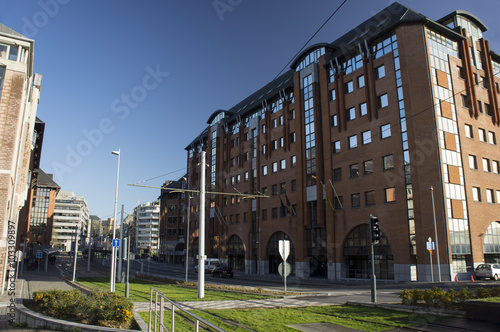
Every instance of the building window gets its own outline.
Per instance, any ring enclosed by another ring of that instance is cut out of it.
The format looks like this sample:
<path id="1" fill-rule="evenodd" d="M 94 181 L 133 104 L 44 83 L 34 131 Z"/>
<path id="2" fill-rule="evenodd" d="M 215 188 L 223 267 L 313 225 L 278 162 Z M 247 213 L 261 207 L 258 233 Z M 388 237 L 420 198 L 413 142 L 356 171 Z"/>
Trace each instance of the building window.
<path id="1" fill-rule="evenodd" d="M 264 123 L 261 128 L 263 130 L 261 130 L 263 134 L 266 132 L 266 127 Z"/>
<path id="2" fill-rule="evenodd" d="M 379 79 L 385 77 L 385 66 L 383 65 L 376 68 L 376 79 Z"/>
<path id="3" fill-rule="evenodd" d="M 482 102 L 480 101 L 478 101 L 478 108 L 480 113 L 483 113 L 483 109 Z M 468 99 L 469 105 L 470 103 L 470 99 Z"/>
<path id="4" fill-rule="evenodd" d="M 373 174 L 374 172 L 374 167 L 373 160 L 368 160 L 363 162 L 364 174 Z"/>
<path id="5" fill-rule="evenodd" d="M 491 171 L 490 164 L 490 160 L 486 158 L 484 158 L 482 159 L 483 167 L 484 172 L 486 172 L 490 173 Z"/>
<path id="6" fill-rule="evenodd" d="M 365 203 L 367 206 L 374 205 L 375 205 L 375 191 L 371 190 L 373 191 L 369 191 L 365 192 Z"/>
<path id="7" fill-rule="evenodd" d="M 272 172 L 275 173 L 278 171 L 278 164 L 277 162 L 273 162 L 272 165 Z"/>
<path id="8" fill-rule="evenodd" d="M 354 135 L 349 137 L 349 147 L 350 149 L 358 147 L 357 146 L 357 135 Z"/>
<path id="9" fill-rule="evenodd" d="M 353 82 L 352 80 L 346 83 L 345 84 L 345 93 L 347 94 L 353 92 Z"/>
<path id="10" fill-rule="evenodd" d="M 489 104 L 485 103 L 484 105 L 485 107 L 485 111 L 488 116 L 492 116 L 492 109 Z"/>
<path id="11" fill-rule="evenodd" d="M 336 93 L 335 89 L 333 90 L 331 90 L 330 93 L 330 101 L 335 101 L 336 99 Z"/>
<path id="12" fill-rule="evenodd" d="M 474 202 L 481 202 L 481 197 L 480 188 L 478 187 L 472 187 L 472 191 L 473 197 Z"/>
<path id="13" fill-rule="evenodd" d="M 388 98 L 387 94 L 384 94 L 377 97 L 378 103 L 378 108 L 380 109 L 388 106 Z"/>
<path id="14" fill-rule="evenodd" d="M 262 150 L 262 154 L 265 155 L 266 153 L 266 145 L 264 145 L 266 144 L 262 145 L 262 149 L 260 150 Z"/>
<path id="15" fill-rule="evenodd" d="M 360 207 L 360 194 L 358 193 L 356 193 L 351 195 L 351 204 L 352 208 L 355 208 Z"/>
<path id="16" fill-rule="evenodd" d="M 390 137 L 391 137 L 391 129 L 390 124 L 386 124 L 382 126 L 381 127 L 381 138 L 384 139 Z"/>
<path id="17" fill-rule="evenodd" d="M 367 104 L 365 103 L 361 103 L 359 106 L 360 112 L 360 116 L 365 116 L 367 113 Z"/>
<path id="18" fill-rule="evenodd" d="M 350 172 L 350 178 L 355 178 L 359 177 L 359 166 L 357 163 L 349 166 Z"/>
<path id="19" fill-rule="evenodd" d="M 357 79 L 358 88 L 361 88 L 365 86 L 365 82 L 364 75 L 360 75 L 362 76 L 358 76 Z"/>
<path id="20" fill-rule="evenodd" d="M 478 130 L 479 136 L 479 140 L 482 142 L 486 142 L 486 131 L 483 129 L 479 128 Z"/>
<path id="21" fill-rule="evenodd" d="M 465 108 L 469 108 L 470 106 L 469 97 L 465 95 L 461 95 L 462 106 Z"/>
<path id="22" fill-rule="evenodd" d="M 371 132 L 369 129 L 368 131 L 362 132 L 362 144 L 365 145 L 371 143 Z"/>
<path id="23" fill-rule="evenodd" d="M 262 218 L 262 220 L 267 220 L 267 209 L 263 209 L 261 214 Z"/>
<path id="24" fill-rule="evenodd" d="M 279 118 L 279 126 L 282 126 L 283 124 L 283 116 L 281 116 L 283 115 L 279 116 L 278 120 Z"/>
<path id="25" fill-rule="evenodd" d="M 285 170 L 286 168 L 286 160 L 284 159 L 283 158 L 280 162 L 280 168 L 281 170 Z"/>
<path id="26" fill-rule="evenodd" d="M 272 195 L 274 196 L 278 195 L 278 189 L 277 184 L 273 184 L 275 185 L 272 185 Z"/>
<path id="27" fill-rule="evenodd" d="M 343 196 L 335 196 L 333 202 L 333 206 L 335 210 L 342 210 L 343 208 Z"/>
<path id="28" fill-rule="evenodd" d="M 464 127 L 465 129 L 465 136 L 468 138 L 473 138 L 473 130 L 472 125 L 467 124 L 466 123 Z"/>
<path id="29" fill-rule="evenodd" d="M 494 174 L 499 174 L 500 169 L 499 162 L 500 161 L 493 160 L 492 163 L 492 170 Z"/>
<path id="30" fill-rule="evenodd" d="M 489 131 L 488 134 L 488 139 L 489 143 L 495 145 L 497 144 L 496 139 L 496 134 L 493 132 Z"/>
<path id="31" fill-rule="evenodd" d="M 290 143 L 295 143 L 296 141 L 296 134 L 297 133 L 293 132 L 291 133 L 290 134 Z"/>
<path id="32" fill-rule="evenodd" d="M 340 141 L 336 141 L 334 142 L 333 143 L 333 149 L 332 149 L 334 154 L 337 153 L 339 153 L 341 150 Z"/>
<path id="33" fill-rule="evenodd" d="M 284 147 L 284 138 L 282 137 L 280 137 L 279 142 L 279 146 L 280 148 Z"/>
<path id="34" fill-rule="evenodd" d="M 395 188 L 393 187 L 389 188 L 386 188 L 385 191 L 385 201 L 386 203 L 395 202 L 396 200 L 395 192 Z"/>
<path id="35" fill-rule="evenodd" d="M 492 189 L 486 189 L 486 192 L 487 202 L 491 204 L 495 203 L 494 190 Z"/>
<path id="36" fill-rule="evenodd" d="M 355 119 L 355 109 L 353 106 L 351 109 L 350 107 L 347 111 L 348 120 L 350 121 Z"/>
<path id="37" fill-rule="evenodd" d="M 240 183 L 241 181 L 241 177 L 239 173 L 236 177 L 237 181 L 237 183 Z"/>
<path id="38" fill-rule="evenodd" d="M 388 155 L 383 157 L 383 170 L 387 170 L 392 169 L 394 168 L 393 155 Z"/>
<path id="39" fill-rule="evenodd" d="M 342 179 L 342 170 L 341 168 L 337 168 L 333 170 L 333 180 L 336 181 L 341 181 Z"/>
<path id="40" fill-rule="evenodd" d="M 291 157 L 291 167 L 295 167 L 296 165 L 296 156 L 294 155 L 292 156 Z"/>
<path id="41" fill-rule="evenodd" d="M 272 219 L 277 219 L 278 217 L 278 209 L 276 208 L 272 208 Z"/>
<path id="42" fill-rule="evenodd" d="M 332 127 L 336 127 L 338 124 L 338 120 L 337 115 L 332 115 L 331 118 L 331 125 Z"/>
<path id="43" fill-rule="evenodd" d="M 283 182 L 281 183 L 280 184 L 280 194 L 285 194 L 286 192 L 286 184 L 287 183 Z"/>
<path id="44" fill-rule="evenodd" d="M 297 187 L 296 182 L 296 180 L 294 179 L 292 180 L 291 181 L 291 191 L 294 192 L 295 192 Z"/>
<path id="45" fill-rule="evenodd" d="M 277 128 L 277 119 L 275 118 L 276 119 L 272 119 L 271 124 L 271 129 L 273 129 Z"/>
<path id="46" fill-rule="evenodd" d="M 278 146 L 278 144 L 277 140 L 273 140 L 271 146 L 272 150 L 277 150 Z"/>
<path id="47" fill-rule="evenodd" d="M 497 190 L 496 193 L 496 200 L 499 205 L 500 203 L 500 190 Z"/>
<path id="48" fill-rule="evenodd" d="M 262 169 L 262 174 L 263 176 L 267 175 L 267 166 L 263 166 Z"/>
<path id="49" fill-rule="evenodd" d="M 465 72 L 463 67 L 459 66 L 457 66 L 457 69 L 458 77 L 462 79 L 465 79 Z"/>
<path id="50" fill-rule="evenodd" d="M 469 161 L 469 165 L 470 169 L 476 169 L 476 170 L 478 169 L 477 160 L 476 156 L 474 155 L 469 155 L 468 157 Z"/>

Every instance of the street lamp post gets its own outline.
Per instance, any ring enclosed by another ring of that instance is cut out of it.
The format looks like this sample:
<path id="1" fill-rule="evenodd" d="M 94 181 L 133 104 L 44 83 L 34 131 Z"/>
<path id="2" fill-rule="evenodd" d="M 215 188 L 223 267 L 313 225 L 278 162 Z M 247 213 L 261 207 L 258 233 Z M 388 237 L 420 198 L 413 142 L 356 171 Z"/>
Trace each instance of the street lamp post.
<path id="1" fill-rule="evenodd" d="M 441 273 L 440 264 L 439 247 L 437 233 L 436 219 L 435 208 L 434 196 L 433 192 L 433 188 L 431 185 L 431 187 L 427 189 L 431 191 L 432 206 L 433 214 L 434 228 L 436 247 L 437 262 L 438 268 L 438 274 L 439 282 L 441 282 Z M 431 265 L 431 270 L 432 268 L 432 263 Z"/>
<path id="2" fill-rule="evenodd" d="M 188 206 L 187 225 L 186 244 L 186 249 L 185 268 L 185 280 L 187 283 L 188 279 L 188 273 L 189 253 L 189 238 L 190 218 L 190 201 L 192 197 L 189 194 L 188 196 Z"/>
<path id="3" fill-rule="evenodd" d="M 117 208 L 118 186 L 119 173 L 120 155 L 120 149 L 117 150 L 119 151 L 112 151 L 112 154 L 117 155 L 118 155 L 117 168 L 116 183 L 115 196 L 114 209 L 113 232 L 113 240 L 115 239 L 116 235 L 116 222 Z M 116 251 L 115 247 L 111 246 L 112 254 L 111 268 L 110 283 L 110 292 L 114 292 L 115 290 L 115 275 L 116 255 Z"/>

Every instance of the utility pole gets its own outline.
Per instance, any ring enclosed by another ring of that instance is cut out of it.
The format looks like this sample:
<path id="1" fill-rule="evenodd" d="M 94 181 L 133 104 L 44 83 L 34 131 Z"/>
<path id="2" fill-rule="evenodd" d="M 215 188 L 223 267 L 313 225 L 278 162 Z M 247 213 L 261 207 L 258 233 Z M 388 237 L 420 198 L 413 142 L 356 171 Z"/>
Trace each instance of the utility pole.
<path id="1" fill-rule="evenodd" d="M 205 269 L 204 267 L 205 257 L 205 197 L 206 159 L 206 151 L 201 151 L 201 165 L 200 198 L 200 208 L 199 231 L 199 244 L 198 267 L 198 298 L 204 298 Z"/>
<path id="2" fill-rule="evenodd" d="M 373 303 L 377 303 L 376 288 L 376 284 L 375 265 L 374 244 L 379 244 L 380 234 L 378 222 L 378 218 L 370 214 L 370 235 L 371 257 L 371 300 Z"/>
<path id="3" fill-rule="evenodd" d="M 124 254 L 123 237 L 123 222 L 124 210 L 124 206 L 122 203 L 121 212 L 120 235 L 120 242 L 118 260 L 118 268 L 117 279 L 119 283 L 123 283 L 124 281 L 122 270 L 122 262 Z"/>

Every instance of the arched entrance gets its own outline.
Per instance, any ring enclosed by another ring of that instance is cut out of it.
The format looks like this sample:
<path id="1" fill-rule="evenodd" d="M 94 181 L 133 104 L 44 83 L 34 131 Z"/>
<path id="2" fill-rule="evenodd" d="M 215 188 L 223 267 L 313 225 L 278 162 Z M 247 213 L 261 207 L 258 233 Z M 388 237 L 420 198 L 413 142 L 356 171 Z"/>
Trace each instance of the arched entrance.
<path id="1" fill-rule="evenodd" d="M 484 246 L 483 250 L 485 263 L 493 263 L 497 264 L 500 263 L 500 221 L 496 221 L 489 225 L 484 238 Z"/>
<path id="2" fill-rule="evenodd" d="M 279 264 L 283 262 L 279 250 L 279 240 L 290 240 L 289 236 L 283 232 L 275 232 L 271 237 L 268 242 L 267 247 L 267 253 L 269 260 L 269 273 L 278 273 L 278 268 Z M 295 272 L 295 258 L 294 247 L 292 241 L 290 241 L 290 253 L 287 261 L 291 266 L 291 273 L 294 274 Z"/>
<path id="3" fill-rule="evenodd" d="M 245 270 L 245 248 L 242 239 L 236 235 L 232 235 L 229 239 L 227 248 L 228 262 L 228 266 L 234 270 Z"/>
<path id="4" fill-rule="evenodd" d="M 363 224 L 354 228 L 348 235 L 345 241 L 343 251 L 343 255 L 345 259 L 346 269 L 346 278 L 350 278 L 369 279 L 371 272 L 371 262 L 370 229 L 368 224 Z M 394 279 L 394 266 L 392 250 L 384 234 L 380 232 L 380 242 L 374 246 L 375 266 L 375 274 L 377 279 L 381 279 L 390 280 Z"/>

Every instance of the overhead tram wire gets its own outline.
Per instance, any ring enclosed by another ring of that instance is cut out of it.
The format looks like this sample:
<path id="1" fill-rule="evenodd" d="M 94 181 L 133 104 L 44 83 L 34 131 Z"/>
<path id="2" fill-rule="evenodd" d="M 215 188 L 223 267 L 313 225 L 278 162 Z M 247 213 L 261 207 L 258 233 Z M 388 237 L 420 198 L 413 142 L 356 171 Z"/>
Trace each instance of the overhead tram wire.
<path id="1" fill-rule="evenodd" d="M 306 47 L 309 43 L 322 29 L 330 20 L 343 6 L 348 0 L 344 0 L 337 8 L 329 17 L 318 29 L 308 40 L 301 48 L 292 58 L 281 70 L 276 76 L 274 79 L 275 81 L 281 74 L 294 60 Z"/>

